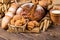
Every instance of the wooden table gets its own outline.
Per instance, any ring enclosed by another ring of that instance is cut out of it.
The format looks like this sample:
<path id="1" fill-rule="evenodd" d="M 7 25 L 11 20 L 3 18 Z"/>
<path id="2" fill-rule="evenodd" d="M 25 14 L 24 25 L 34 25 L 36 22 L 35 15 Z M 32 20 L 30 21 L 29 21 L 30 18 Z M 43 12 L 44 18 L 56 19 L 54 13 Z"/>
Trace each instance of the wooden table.
<path id="1" fill-rule="evenodd" d="M 4 30 L 0 28 L 0 40 L 60 40 L 60 26 L 52 26 L 47 30 L 49 31 L 37 33 L 21 33 L 17 34 L 13 33 L 9 33 Z"/>

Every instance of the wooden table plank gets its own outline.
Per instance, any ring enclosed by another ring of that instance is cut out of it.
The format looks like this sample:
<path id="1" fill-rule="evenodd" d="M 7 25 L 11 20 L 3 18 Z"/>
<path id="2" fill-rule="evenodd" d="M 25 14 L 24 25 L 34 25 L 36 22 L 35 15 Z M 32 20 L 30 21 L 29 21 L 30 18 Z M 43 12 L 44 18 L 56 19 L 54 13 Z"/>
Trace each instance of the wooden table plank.
<path id="1" fill-rule="evenodd" d="M 7 40 L 60 40 L 60 26 L 56 26 L 49 28 L 48 31 L 39 33 L 21 33 L 17 34 L 13 33 L 9 33 L 0 28 L 0 37 L 1 37 Z"/>

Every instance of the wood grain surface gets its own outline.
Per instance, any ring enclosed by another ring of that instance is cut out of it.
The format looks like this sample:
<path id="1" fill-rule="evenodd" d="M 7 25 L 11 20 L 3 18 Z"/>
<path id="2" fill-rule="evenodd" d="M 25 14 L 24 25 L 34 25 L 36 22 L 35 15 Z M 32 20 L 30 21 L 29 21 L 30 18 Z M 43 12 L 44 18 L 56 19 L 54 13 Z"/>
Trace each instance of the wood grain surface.
<path id="1" fill-rule="evenodd" d="M 52 26 L 47 30 L 49 31 L 37 33 L 17 33 L 19 34 L 15 33 L 9 33 L 4 30 L 0 28 L 0 40 L 60 40 L 60 26 Z"/>

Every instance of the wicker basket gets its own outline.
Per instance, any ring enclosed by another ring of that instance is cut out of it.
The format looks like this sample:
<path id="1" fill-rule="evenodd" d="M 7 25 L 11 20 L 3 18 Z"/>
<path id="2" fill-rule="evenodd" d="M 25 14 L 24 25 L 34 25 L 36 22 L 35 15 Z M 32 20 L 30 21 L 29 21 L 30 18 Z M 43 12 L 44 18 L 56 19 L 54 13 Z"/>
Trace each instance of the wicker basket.
<path id="1" fill-rule="evenodd" d="M 17 32 L 15 33 L 20 32 L 25 32 L 26 26 L 29 21 L 30 20 L 26 19 L 26 23 L 22 26 L 19 26 L 11 25 L 9 22 L 8 26 L 8 30 L 6 31 L 11 32 Z"/>
<path id="2" fill-rule="evenodd" d="M 22 26 L 17 26 L 17 27 L 13 25 L 9 24 L 8 25 L 9 29 L 8 27 L 8 32 L 15 32 L 13 33 L 25 32 L 26 24 Z"/>
<path id="3" fill-rule="evenodd" d="M 9 22 L 8 26 L 8 30 L 6 31 L 10 32 L 15 33 L 27 32 L 39 33 L 40 31 L 39 27 L 36 27 L 31 30 L 32 31 L 27 30 L 26 26 L 27 28 L 27 22 L 28 24 L 29 20 L 27 20 L 26 24 L 22 25 L 24 26 L 19 26 L 11 25 Z"/>
<path id="4" fill-rule="evenodd" d="M 13 25 L 11 25 L 9 23 L 9 27 L 7 31 L 10 32 L 14 33 L 18 33 L 25 32 L 26 33 L 27 32 L 32 33 L 30 32 L 35 33 L 39 33 L 40 31 L 39 27 L 37 27 L 33 29 L 30 31 L 26 29 L 26 25 L 20 26 L 21 27 L 17 27 Z"/>
<path id="5" fill-rule="evenodd" d="M 53 10 L 51 10 L 50 13 L 51 20 L 52 20 L 54 24 L 59 25 L 60 25 L 60 13 L 55 13 L 51 11 L 55 11 Z M 59 9 L 58 11 L 60 11 Z"/>

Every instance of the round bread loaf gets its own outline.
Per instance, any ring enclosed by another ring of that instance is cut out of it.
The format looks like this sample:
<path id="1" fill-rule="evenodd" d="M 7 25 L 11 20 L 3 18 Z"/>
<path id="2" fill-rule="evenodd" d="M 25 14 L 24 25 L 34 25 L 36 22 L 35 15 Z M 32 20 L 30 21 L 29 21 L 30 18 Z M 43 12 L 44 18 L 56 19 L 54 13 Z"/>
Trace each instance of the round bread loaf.
<path id="1" fill-rule="evenodd" d="M 39 5 L 37 5 L 37 6 L 34 13 L 33 14 L 34 16 L 33 17 L 31 16 L 26 15 L 29 14 L 29 11 L 30 13 L 32 6 L 35 4 L 31 3 L 26 3 L 24 4 L 20 7 L 18 8 L 16 13 L 19 15 L 26 17 L 24 18 L 29 18 L 31 20 L 37 20 L 35 21 L 41 20 L 41 17 L 42 19 L 45 14 L 45 12 L 43 8 Z"/>

